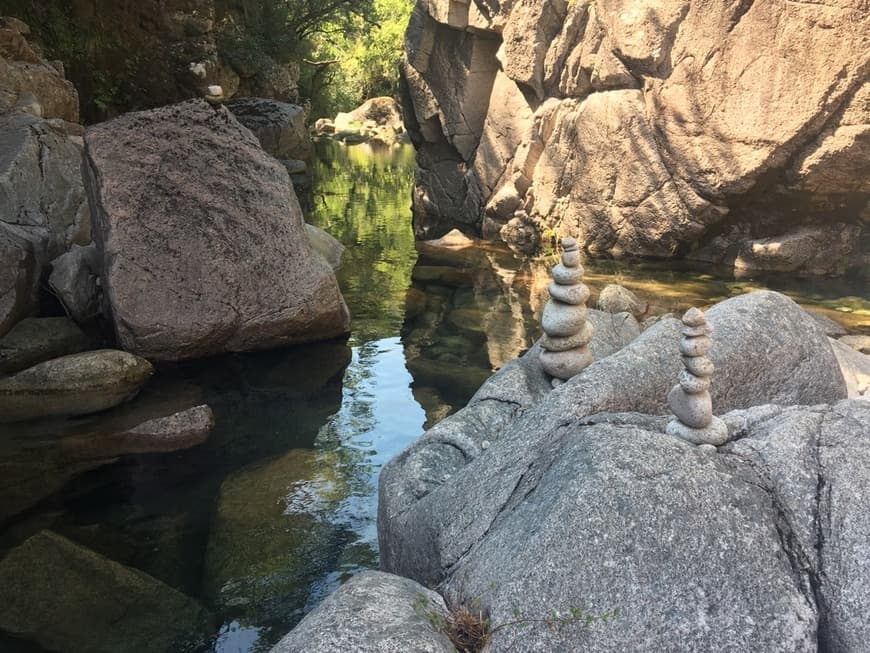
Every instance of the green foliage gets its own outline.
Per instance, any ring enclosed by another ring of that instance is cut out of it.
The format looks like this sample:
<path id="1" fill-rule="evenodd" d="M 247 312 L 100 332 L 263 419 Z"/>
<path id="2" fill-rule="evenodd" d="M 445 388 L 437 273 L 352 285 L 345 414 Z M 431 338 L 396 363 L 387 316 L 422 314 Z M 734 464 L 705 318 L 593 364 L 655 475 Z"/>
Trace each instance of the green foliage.
<path id="1" fill-rule="evenodd" d="M 308 51 L 303 59 L 301 90 L 311 101 L 312 107 L 311 118 L 331 117 L 340 111 L 350 111 L 371 97 L 396 95 L 398 85 L 398 68 L 402 52 L 403 36 L 414 4 L 413 0 L 373 0 L 370 13 L 354 15 L 342 23 L 330 21 L 323 24 L 319 30 L 311 35 Z"/>

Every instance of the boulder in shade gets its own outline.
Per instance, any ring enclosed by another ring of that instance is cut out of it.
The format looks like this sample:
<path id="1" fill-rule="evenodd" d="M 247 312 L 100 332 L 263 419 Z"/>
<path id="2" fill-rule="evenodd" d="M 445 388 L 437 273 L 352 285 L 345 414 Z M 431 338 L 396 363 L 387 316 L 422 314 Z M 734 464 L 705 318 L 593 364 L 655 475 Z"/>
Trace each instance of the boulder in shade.
<path id="1" fill-rule="evenodd" d="M 55 318 L 29 318 L 20 322 L 5 336 L 0 339 L 0 375 L 11 374 L 51 359 L 81 352 L 89 346 L 90 340 L 73 321 L 65 317 Z"/>

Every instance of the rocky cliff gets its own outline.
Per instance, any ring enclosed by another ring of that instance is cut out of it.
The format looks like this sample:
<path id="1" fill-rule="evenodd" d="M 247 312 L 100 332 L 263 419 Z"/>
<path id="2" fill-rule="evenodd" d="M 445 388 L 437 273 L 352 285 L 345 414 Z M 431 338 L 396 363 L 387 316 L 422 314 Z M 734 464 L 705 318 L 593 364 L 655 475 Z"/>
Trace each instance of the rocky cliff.
<path id="1" fill-rule="evenodd" d="M 744 268 L 834 274 L 856 267 L 868 269 L 867 224 L 870 220 L 870 13 L 862 0 L 823 0 L 819 2 L 730 0 L 418 0 L 406 37 L 406 54 L 402 72 L 406 122 L 419 152 L 413 202 L 417 235 L 433 238 L 455 226 L 531 250 L 550 236 L 578 235 L 587 253 L 668 257 L 687 254 Z"/>

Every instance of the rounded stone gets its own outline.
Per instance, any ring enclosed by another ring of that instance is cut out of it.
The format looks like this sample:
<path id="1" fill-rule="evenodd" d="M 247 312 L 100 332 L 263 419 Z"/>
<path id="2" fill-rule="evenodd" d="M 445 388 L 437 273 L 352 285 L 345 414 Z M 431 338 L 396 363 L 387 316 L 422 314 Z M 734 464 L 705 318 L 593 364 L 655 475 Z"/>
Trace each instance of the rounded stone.
<path id="1" fill-rule="evenodd" d="M 591 322 L 587 321 L 579 333 L 565 337 L 554 337 L 544 334 L 540 341 L 542 347 L 546 350 L 553 352 L 561 352 L 585 346 L 591 341 L 594 334 L 594 327 Z"/>
<path id="2" fill-rule="evenodd" d="M 698 429 L 708 427 L 712 418 L 712 401 L 709 393 L 691 394 L 687 393 L 677 384 L 668 395 L 668 404 L 675 416 L 685 425 Z"/>
<path id="3" fill-rule="evenodd" d="M 689 337 L 703 336 L 712 334 L 714 330 L 712 326 L 708 324 L 696 327 L 684 327 L 682 330 L 682 335 Z"/>
<path id="4" fill-rule="evenodd" d="M 571 268 L 577 267 L 581 263 L 580 255 L 579 251 L 575 250 L 563 252 L 561 259 L 564 266 Z"/>
<path id="5" fill-rule="evenodd" d="M 584 274 L 584 270 L 581 264 L 574 268 L 567 267 L 560 263 L 555 266 L 552 270 L 552 277 L 556 284 L 566 286 L 581 284 Z"/>
<path id="6" fill-rule="evenodd" d="M 713 417 L 708 427 L 698 429 L 689 427 L 677 420 L 673 420 L 667 425 L 666 430 L 668 434 L 679 438 L 693 444 L 708 447 L 722 446 L 728 439 L 728 432 L 726 424 L 719 418 Z"/>
<path id="7" fill-rule="evenodd" d="M 700 377 L 709 377 L 713 375 L 715 368 L 712 362 L 707 358 L 703 356 L 697 357 L 682 356 L 682 358 L 684 365 L 689 372 L 695 376 Z"/>
<path id="8" fill-rule="evenodd" d="M 679 383 L 684 392 L 688 394 L 698 394 L 704 392 L 709 391 L 711 386 L 711 381 L 710 377 L 698 377 L 693 375 L 686 370 L 683 370 L 679 376 Z"/>
<path id="9" fill-rule="evenodd" d="M 579 245 L 576 239 L 572 237 L 565 237 L 562 241 L 562 245 L 563 251 L 575 251 L 579 250 Z"/>
<path id="10" fill-rule="evenodd" d="M 564 337 L 576 335 L 582 330 L 586 321 L 587 311 L 585 307 L 568 305 L 550 299 L 545 307 L 541 321 L 543 332 L 552 337 Z"/>
<path id="11" fill-rule="evenodd" d="M 683 324 L 689 327 L 698 327 L 706 324 L 706 318 L 701 310 L 695 307 L 691 307 L 684 315 L 682 320 Z"/>
<path id="12" fill-rule="evenodd" d="M 683 356 L 694 357 L 704 356 L 712 349 L 713 343 L 711 339 L 707 336 L 698 336 L 696 337 L 682 337 L 680 343 L 680 351 Z"/>
<path id="13" fill-rule="evenodd" d="M 567 380 L 579 373 L 593 362 L 593 358 L 591 352 L 585 347 L 575 349 L 562 352 L 555 352 L 543 351 L 540 356 L 540 361 L 545 372 L 551 376 L 563 380 Z"/>
<path id="14" fill-rule="evenodd" d="M 584 305 L 589 298 L 591 290 L 584 284 L 580 284 L 569 286 L 563 286 L 551 281 L 548 287 L 548 292 L 552 298 L 563 303 L 573 305 Z"/>

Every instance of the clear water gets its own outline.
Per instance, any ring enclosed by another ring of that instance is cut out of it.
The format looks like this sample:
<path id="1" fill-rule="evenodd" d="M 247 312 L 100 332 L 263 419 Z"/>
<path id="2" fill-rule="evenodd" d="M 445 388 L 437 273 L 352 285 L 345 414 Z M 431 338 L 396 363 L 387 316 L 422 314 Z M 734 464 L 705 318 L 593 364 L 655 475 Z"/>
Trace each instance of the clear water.
<path id="1" fill-rule="evenodd" d="M 386 150 L 324 142 L 318 144 L 311 221 L 329 231 L 348 248 L 338 277 L 354 318 L 351 340 L 163 367 L 135 403 L 115 413 L 141 409 L 164 413 L 207 402 L 216 414 L 217 426 L 208 443 L 183 453 L 124 457 L 89 434 L 113 415 L 0 428 L 0 554 L 46 527 L 109 558 L 141 570 L 210 606 L 220 629 L 206 649 L 218 653 L 265 652 L 327 594 L 359 570 L 378 565 L 376 529 L 377 477 L 382 466 L 431 424 L 461 407 L 492 371 L 523 352 L 538 335 L 537 319 L 543 307 L 550 260 L 527 261 L 495 246 L 442 251 L 414 243 L 409 208 L 414 154 L 410 147 Z M 594 290 L 615 280 L 635 290 L 660 311 L 702 306 L 760 286 L 778 289 L 860 331 L 870 332 L 870 291 L 858 281 L 796 281 L 785 277 L 737 280 L 721 271 L 646 262 L 625 261 L 588 264 L 586 280 Z M 43 649 L 0 634 L 0 650 L 28 653 Z"/>

